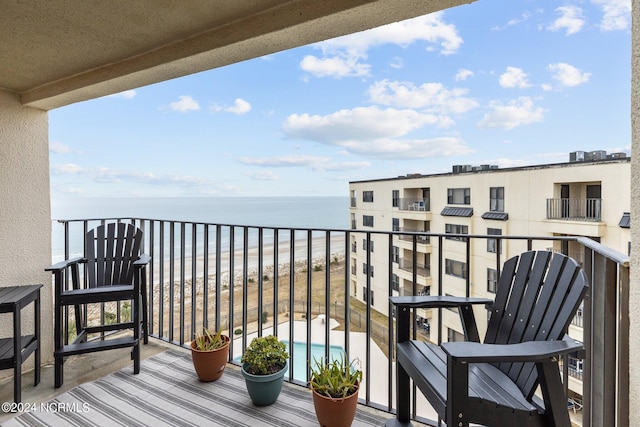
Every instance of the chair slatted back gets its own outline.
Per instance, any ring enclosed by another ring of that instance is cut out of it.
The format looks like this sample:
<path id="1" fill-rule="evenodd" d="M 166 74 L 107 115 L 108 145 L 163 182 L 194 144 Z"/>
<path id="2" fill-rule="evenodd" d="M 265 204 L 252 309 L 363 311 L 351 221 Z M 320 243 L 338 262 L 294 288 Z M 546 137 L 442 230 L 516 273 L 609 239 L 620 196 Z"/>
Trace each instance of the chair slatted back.
<path id="1" fill-rule="evenodd" d="M 142 231 L 133 225 L 121 223 L 110 223 L 105 225 L 101 225 L 87 232 L 85 239 L 85 249 L 87 286 L 90 288 L 120 284 L 132 284 L 134 272 L 133 263 L 139 258 L 142 241 Z"/>
<path id="2" fill-rule="evenodd" d="M 531 341 L 558 340 L 562 339 L 586 292 L 588 286 L 586 276 L 576 261 L 562 254 L 543 251 L 530 251 L 505 261 L 501 274 L 495 299 L 491 309 L 491 314 L 484 342 L 491 344 L 507 344 Z M 515 382 L 525 395 L 531 398 L 538 384 L 537 370 L 534 363 L 502 363 L 497 366 Z"/>

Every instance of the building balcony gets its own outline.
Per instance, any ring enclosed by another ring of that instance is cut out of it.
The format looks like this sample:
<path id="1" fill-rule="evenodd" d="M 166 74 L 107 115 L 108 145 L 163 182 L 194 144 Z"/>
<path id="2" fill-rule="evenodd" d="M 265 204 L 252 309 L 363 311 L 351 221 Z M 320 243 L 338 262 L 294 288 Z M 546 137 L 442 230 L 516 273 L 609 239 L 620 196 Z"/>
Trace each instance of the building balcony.
<path id="1" fill-rule="evenodd" d="M 411 272 L 415 271 L 418 276 L 427 278 L 431 277 L 431 270 L 430 266 L 423 263 L 416 262 L 414 263 L 412 259 L 406 258 L 399 258 L 399 268 L 404 271 Z"/>
<path id="2" fill-rule="evenodd" d="M 321 353 L 327 354 L 331 346 L 340 347 L 350 359 L 359 358 L 364 373 L 359 399 L 361 405 L 390 419 L 395 410 L 394 318 L 384 314 L 388 307 L 387 296 L 393 293 L 393 282 L 385 279 L 393 273 L 410 271 L 411 275 L 429 273 L 431 267 L 438 266 L 439 275 L 429 288 L 431 295 L 457 294 L 461 289 L 467 296 L 476 292 L 470 278 L 464 280 L 443 274 L 445 260 L 432 253 L 431 266 L 393 261 L 370 265 L 379 271 L 389 270 L 389 275 L 362 276 L 354 288 L 350 255 L 352 235 L 363 231 L 274 228 L 239 225 L 208 224 L 152 219 L 129 218 L 116 220 L 134 223 L 143 230 L 145 239 L 144 251 L 152 256 L 148 277 L 150 335 L 158 342 L 145 348 L 153 354 L 158 345 L 185 351 L 195 331 L 205 326 L 221 330 L 233 337 L 229 363 L 239 367 L 238 357 L 253 336 L 275 333 L 303 346 L 302 355 L 291 351 L 290 364 L 303 367 L 294 369 L 288 382 L 303 386 L 308 384 L 307 355 L 319 344 Z M 547 249 L 551 243 L 569 239 L 584 252 L 583 265 L 590 279 L 591 296 L 584 303 L 582 314 L 586 350 L 583 359 L 563 363 L 564 378 L 575 380 L 576 369 L 581 369 L 581 411 L 571 415 L 577 425 L 616 425 L 616 418 L 629 410 L 628 372 L 629 368 L 628 307 L 618 302 L 627 300 L 629 291 L 629 259 L 589 239 L 522 236 L 499 236 L 503 240 L 510 240 L 509 250 Z M 82 253 L 82 234 L 105 220 L 73 220 L 54 224 L 54 247 L 61 242 L 61 256 Z M 436 426 L 435 413 L 420 394 L 405 397 L 415 401 L 413 419 Z M 28 387 L 25 379 L 24 402 L 32 395 L 45 400 L 39 389 L 53 390 L 52 382 Z M 441 322 L 432 322 L 427 340 L 443 340 L 449 333 Z M 72 370 L 82 378 L 103 373 L 94 370 L 92 363 L 77 363 Z M 376 252 L 390 246 L 399 232 L 366 231 L 378 235 L 378 241 L 388 239 L 389 245 L 376 245 Z M 102 307 L 92 313 L 98 322 L 108 311 L 117 316 L 123 315 L 121 307 Z M 118 357 L 112 369 L 130 365 L 129 354 L 114 352 Z M 493 253 L 496 266 L 506 259 L 506 254 Z M 446 234 L 429 234 L 429 238 L 444 242 Z M 10 400 L 10 386 L 3 386 L 6 401 Z M 471 240 L 498 237 L 468 235 Z M 276 417 L 288 418 L 286 412 L 276 412 Z M 467 277 L 475 277 L 473 263 Z M 70 311 L 67 323 L 74 322 Z"/>
<path id="3" fill-rule="evenodd" d="M 399 240 L 405 242 L 416 242 L 417 244 L 426 245 L 430 244 L 430 239 L 429 232 L 405 227 L 401 227 L 397 235 Z"/>
<path id="4" fill-rule="evenodd" d="M 597 222 L 601 221 L 602 203 L 602 199 L 597 198 L 579 199 L 574 199 L 561 198 L 557 199 L 547 199 L 547 219 L 571 221 L 578 221 Z"/>
<path id="5" fill-rule="evenodd" d="M 427 212 L 430 212 L 430 200 L 423 198 L 399 198 L 398 201 L 398 209 L 402 211 Z"/>

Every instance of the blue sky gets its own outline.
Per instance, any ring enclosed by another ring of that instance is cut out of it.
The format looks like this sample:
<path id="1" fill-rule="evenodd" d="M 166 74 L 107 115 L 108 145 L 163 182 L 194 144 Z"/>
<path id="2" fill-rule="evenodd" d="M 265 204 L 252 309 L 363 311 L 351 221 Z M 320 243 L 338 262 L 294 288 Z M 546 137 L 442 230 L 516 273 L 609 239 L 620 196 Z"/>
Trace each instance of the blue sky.
<path id="1" fill-rule="evenodd" d="M 631 0 L 536 1 L 522 0 L 481 0 L 477 3 L 197 74 L 50 111 L 51 188 L 53 201 L 64 197 L 252 196 L 348 196 L 348 182 L 417 173 L 449 172 L 454 164 L 493 164 L 505 167 L 568 161 L 571 150 L 630 151 Z"/>

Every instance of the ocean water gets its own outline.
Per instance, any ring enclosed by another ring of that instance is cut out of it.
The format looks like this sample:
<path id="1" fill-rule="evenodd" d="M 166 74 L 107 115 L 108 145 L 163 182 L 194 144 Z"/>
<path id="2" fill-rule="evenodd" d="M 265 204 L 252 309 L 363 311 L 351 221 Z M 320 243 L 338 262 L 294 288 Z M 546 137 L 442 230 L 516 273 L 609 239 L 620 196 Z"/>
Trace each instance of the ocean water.
<path id="1" fill-rule="evenodd" d="M 231 197 L 214 197 L 209 198 L 115 198 L 95 199 L 91 198 L 61 199 L 52 200 L 52 249 L 53 263 L 64 259 L 64 228 L 57 220 L 116 218 L 134 218 L 232 225 L 241 225 L 273 227 L 328 229 L 349 229 L 349 197 L 253 197 L 249 198 Z M 71 256 L 81 256 L 82 240 L 76 239 L 71 244 Z M 242 235 L 236 235 L 236 248 L 241 243 Z M 188 235 L 186 239 L 188 246 L 191 239 Z M 227 235 L 223 240 L 223 245 L 228 239 Z"/>
<path id="2" fill-rule="evenodd" d="M 184 198 L 109 198 L 101 199 L 85 198 L 52 200 L 52 219 L 74 219 L 130 217 L 242 225 L 297 228 L 320 228 L 349 229 L 349 197 L 230 197 Z"/>

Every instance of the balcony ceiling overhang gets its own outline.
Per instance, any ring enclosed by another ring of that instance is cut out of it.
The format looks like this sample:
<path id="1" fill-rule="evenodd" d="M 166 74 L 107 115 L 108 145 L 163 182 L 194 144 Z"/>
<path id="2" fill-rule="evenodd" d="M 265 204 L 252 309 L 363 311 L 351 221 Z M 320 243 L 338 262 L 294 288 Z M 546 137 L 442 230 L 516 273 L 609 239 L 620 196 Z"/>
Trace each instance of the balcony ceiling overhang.
<path id="1" fill-rule="evenodd" d="M 0 15 L 0 89 L 18 94 L 24 105 L 46 110 L 219 67 L 300 46 L 469 3 L 476 0 L 194 0 L 187 2 L 180 0 L 103 0 L 89 1 L 67 0 L 3 0 Z"/>

